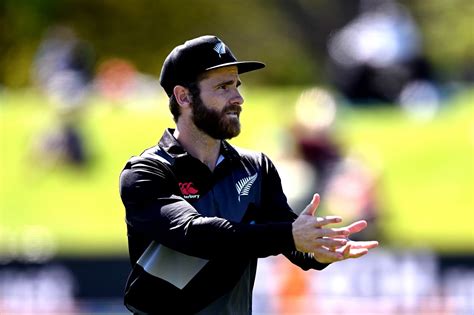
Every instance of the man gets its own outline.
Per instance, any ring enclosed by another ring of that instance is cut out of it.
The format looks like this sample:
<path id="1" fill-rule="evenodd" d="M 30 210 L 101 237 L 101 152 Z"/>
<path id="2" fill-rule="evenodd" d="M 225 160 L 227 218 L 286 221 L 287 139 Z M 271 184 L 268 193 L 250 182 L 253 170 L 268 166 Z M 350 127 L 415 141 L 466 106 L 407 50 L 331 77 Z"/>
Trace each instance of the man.
<path id="1" fill-rule="evenodd" d="M 170 98 L 170 109 L 176 123 L 176 129 L 167 129 L 157 145 L 130 159 L 121 174 L 120 181 L 121 198 L 125 206 L 130 258 L 133 268 L 126 285 L 125 304 L 134 314 L 252 314 L 252 292 L 258 258 L 281 254 L 303 269 L 321 269 L 333 262 L 365 255 L 369 249 L 377 246 L 377 242 L 354 242 L 348 240 L 348 236 L 365 228 L 366 222 L 360 221 L 341 228 L 328 228 L 328 224 L 342 222 L 340 217 L 313 217 L 319 202 L 319 195 L 315 194 L 310 203 L 298 217 L 288 205 L 275 167 L 266 155 L 233 147 L 225 140 L 237 136 L 240 132 L 239 118 L 244 100 L 239 92 L 240 81 L 239 74 L 265 67 L 263 63 L 252 61 L 239 62 L 225 44 L 216 36 L 203 36 L 188 41 L 172 50 L 166 59 L 161 72 L 160 83 Z"/>

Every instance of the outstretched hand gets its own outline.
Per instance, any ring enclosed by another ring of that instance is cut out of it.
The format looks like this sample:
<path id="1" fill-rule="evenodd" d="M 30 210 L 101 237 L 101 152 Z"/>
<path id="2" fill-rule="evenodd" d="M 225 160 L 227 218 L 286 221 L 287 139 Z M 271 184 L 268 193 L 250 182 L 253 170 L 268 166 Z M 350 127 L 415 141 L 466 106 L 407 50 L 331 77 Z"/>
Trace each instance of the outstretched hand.
<path id="1" fill-rule="evenodd" d="M 296 248 L 298 251 L 313 253 L 316 260 L 322 263 L 329 263 L 351 258 L 358 258 L 368 253 L 369 249 L 377 247 L 378 241 L 354 241 L 348 239 L 350 235 L 361 231 L 367 227 L 367 222 L 364 220 L 357 221 L 347 226 L 336 228 L 329 228 L 324 226 L 342 222 L 342 218 L 338 216 L 317 217 L 315 214 L 320 202 L 320 198 L 319 194 L 315 194 L 310 204 L 305 208 L 297 219 L 293 223 L 293 236 Z"/>

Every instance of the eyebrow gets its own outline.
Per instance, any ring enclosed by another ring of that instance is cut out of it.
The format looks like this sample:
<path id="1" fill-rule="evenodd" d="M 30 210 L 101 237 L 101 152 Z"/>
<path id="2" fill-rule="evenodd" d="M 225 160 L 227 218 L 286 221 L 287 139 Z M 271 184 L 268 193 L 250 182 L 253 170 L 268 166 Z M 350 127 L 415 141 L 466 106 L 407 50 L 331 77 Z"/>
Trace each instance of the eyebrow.
<path id="1" fill-rule="evenodd" d="M 230 80 L 218 83 L 217 85 L 216 83 L 216 87 L 220 86 L 229 85 L 233 85 L 236 80 L 236 86 L 239 87 L 242 83 L 239 79 L 235 80 L 231 79 L 233 80 Z"/>

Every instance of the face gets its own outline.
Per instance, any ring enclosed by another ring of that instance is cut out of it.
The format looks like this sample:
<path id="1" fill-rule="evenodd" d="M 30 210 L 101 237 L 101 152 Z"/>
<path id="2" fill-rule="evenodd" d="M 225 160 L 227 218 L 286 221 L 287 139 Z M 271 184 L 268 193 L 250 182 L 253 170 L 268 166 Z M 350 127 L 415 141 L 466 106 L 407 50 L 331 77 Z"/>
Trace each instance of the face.
<path id="1" fill-rule="evenodd" d="M 200 95 L 193 95 L 193 121 L 197 128 L 204 132 L 214 139 L 230 139 L 237 136 L 240 132 L 241 127 L 239 117 L 242 109 L 243 99 L 238 90 L 240 83 L 237 67 L 233 66 L 208 71 L 205 76 L 199 83 Z"/>

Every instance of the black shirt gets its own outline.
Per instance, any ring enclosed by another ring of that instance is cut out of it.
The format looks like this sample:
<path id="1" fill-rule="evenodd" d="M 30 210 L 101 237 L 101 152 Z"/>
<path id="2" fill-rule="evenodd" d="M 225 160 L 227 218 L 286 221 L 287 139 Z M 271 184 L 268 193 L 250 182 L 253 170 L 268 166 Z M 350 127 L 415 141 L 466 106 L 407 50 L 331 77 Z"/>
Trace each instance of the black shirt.
<path id="1" fill-rule="evenodd" d="M 296 251 L 292 235 L 292 223 L 297 216 L 290 208 L 283 192 L 279 176 L 272 162 L 264 154 L 233 147 L 227 141 L 222 141 L 218 163 L 213 173 L 201 162 L 186 152 L 172 135 L 173 130 L 168 128 L 157 145 L 128 161 L 120 177 L 120 195 L 125 206 L 130 258 L 133 269 L 126 284 L 125 303 L 131 310 L 139 310 L 145 313 L 206 314 L 251 314 L 253 284 L 255 279 L 257 258 L 283 254 L 303 269 L 323 269 L 327 264 L 320 264 L 311 255 Z"/>

